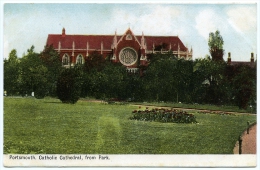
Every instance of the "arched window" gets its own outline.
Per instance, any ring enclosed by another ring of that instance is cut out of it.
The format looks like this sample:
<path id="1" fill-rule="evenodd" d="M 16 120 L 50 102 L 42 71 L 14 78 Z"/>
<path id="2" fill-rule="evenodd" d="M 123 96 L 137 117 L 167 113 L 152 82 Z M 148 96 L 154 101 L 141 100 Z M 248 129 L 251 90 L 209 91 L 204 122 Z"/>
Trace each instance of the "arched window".
<path id="1" fill-rule="evenodd" d="M 70 58 L 68 54 L 64 54 L 62 58 L 62 64 L 63 66 L 71 64 L 70 63 Z"/>
<path id="2" fill-rule="evenodd" d="M 84 59 L 82 55 L 80 54 L 79 54 L 76 59 L 76 64 L 84 64 Z"/>

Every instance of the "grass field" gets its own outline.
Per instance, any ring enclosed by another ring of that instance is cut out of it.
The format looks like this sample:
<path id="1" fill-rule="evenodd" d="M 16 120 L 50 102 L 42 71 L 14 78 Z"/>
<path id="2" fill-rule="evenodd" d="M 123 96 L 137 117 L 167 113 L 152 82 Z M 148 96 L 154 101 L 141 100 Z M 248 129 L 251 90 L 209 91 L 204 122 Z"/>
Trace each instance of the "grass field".
<path id="1" fill-rule="evenodd" d="M 110 105 L 83 101 L 79 101 L 74 105 L 61 103 L 58 99 L 47 98 L 42 100 L 31 98 L 10 98 L 6 97 L 4 100 L 4 153 L 36 154 L 40 153 L 53 154 L 151 154 L 232 154 L 234 146 L 239 136 L 247 127 L 247 120 L 251 123 L 256 122 L 256 115 L 241 114 L 233 115 L 222 115 L 193 113 L 197 118 L 198 124 L 185 124 L 150 122 L 146 122 L 133 120 L 129 120 L 132 110 L 139 108 L 137 106 L 125 105 Z"/>

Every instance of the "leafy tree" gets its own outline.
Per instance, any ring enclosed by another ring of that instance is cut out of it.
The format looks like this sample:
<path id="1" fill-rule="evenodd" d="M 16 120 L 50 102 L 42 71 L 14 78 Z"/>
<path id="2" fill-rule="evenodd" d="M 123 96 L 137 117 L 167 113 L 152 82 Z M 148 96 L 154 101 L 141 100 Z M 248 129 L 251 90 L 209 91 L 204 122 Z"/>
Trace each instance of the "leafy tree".
<path id="1" fill-rule="evenodd" d="M 90 71 L 92 69 L 97 69 L 99 71 L 103 69 L 107 62 L 107 60 L 103 57 L 104 56 L 100 54 L 96 51 L 92 52 L 86 59 L 85 64 L 84 63 L 85 69 L 86 71 Z"/>
<path id="2" fill-rule="evenodd" d="M 21 81 L 21 87 L 20 91 L 22 95 L 26 94 L 30 94 L 31 92 L 35 92 L 35 97 L 38 98 L 43 98 L 47 93 L 48 92 L 46 88 L 48 82 L 46 77 L 48 69 L 43 65 L 41 60 L 39 54 L 34 52 L 34 46 L 31 46 L 31 48 L 27 50 L 27 54 L 26 55 L 22 57 L 20 65 L 21 65 L 20 79 Z"/>
<path id="3" fill-rule="evenodd" d="M 19 81 L 18 83 L 19 73 L 20 69 L 19 60 L 17 56 L 17 52 L 14 48 L 10 53 L 8 59 L 4 59 L 4 88 L 8 95 L 14 95 L 18 93 L 19 91 Z"/>
<path id="4" fill-rule="evenodd" d="M 46 87 L 44 88 L 48 89 L 49 95 L 55 97 L 53 96 L 57 96 L 56 90 L 57 88 L 56 86 L 58 77 L 62 69 L 62 67 L 60 57 L 58 52 L 54 49 L 52 45 L 50 46 L 45 46 L 44 50 L 40 53 L 40 57 L 42 61 L 42 63 L 47 69 L 48 70 L 46 74 L 47 81 L 48 83 Z"/>
<path id="5" fill-rule="evenodd" d="M 177 56 L 172 53 L 172 51 L 168 52 L 167 54 L 163 54 L 159 53 L 149 54 L 147 55 L 149 63 L 149 66 L 153 63 L 159 60 L 170 60 L 170 59 L 174 60 L 178 59 Z"/>
<path id="6" fill-rule="evenodd" d="M 120 65 L 118 65 L 114 63 L 108 63 L 102 71 L 104 80 L 104 85 L 105 91 L 108 97 L 110 98 L 112 97 L 121 99 L 126 97 L 125 94 L 126 86 L 125 88 L 126 83 L 125 85 L 126 82 L 124 81 L 127 75 L 125 68 Z"/>
<path id="7" fill-rule="evenodd" d="M 133 101 L 142 101 L 146 98 L 147 92 L 145 90 L 144 78 L 142 77 L 138 74 L 127 74 L 124 80 L 125 89 L 124 91 L 127 98 L 132 100 Z"/>
<path id="8" fill-rule="evenodd" d="M 98 98 L 118 98 L 122 99 L 126 98 L 126 84 L 127 84 L 126 80 L 127 74 L 125 68 L 118 64 L 114 63 L 107 63 L 102 70 L 97 71 L 99 70 L 93 68 L 90 72 L 86 73 L 88 74 L 87 82 L 84 83 L 90 85 L 90 92 L 88 93 L 92 93 L 92 95 Z"/>
<path id="9" fill-rule="evenodd" d="M 226 64 L 223 62 L 218 62 L 212 61 L 209 59 L 199 59 L 194 62 L 193 73 L 193 101 L 200 103 L 220 104 L 225 102 L 227 97 L 226 95 L 227 91 L 228 84 L 227 86 L 226 81 L 224 75 Z"/>
<path id="10" fill-rule="evenodd" d="M 68 103 L 75 104 L 78 100 L 80 97 L 82 85 L 82 68 L 76 66 L 73 68 L 66 69 L 64 68 L 58 78 L 57 83 L 57 94 L 59 99 L 64 103 Z"/>
<path id="11" fill-rule="evenodd" d="M 173 74 L 174 76 L 172 77 L 176 80 L 178 80 L 177 87 L 178 91 L 177 94 L 177 102 L 182 101 L 187 103 L 191 103 L 192 101 L 192 97 L 191 95 L 192 91 L 192 87 L 193 65 L 193 61 L 181 59 L 179 60 L 177 60 L 177 68 L 176 66 L 175 71 Z"/>
<path id="12" fill-rule="evenodd" d="M 223 50 L 224 41 L 221 35 L 220 36 L 220 32 L 217 30 L 214 34 L 212 31 L 209 35 L 208 46 L 209 44 L 209 51 L 212 57 L 212 60 L 215 61 L 223 61 L 224 49 Z"/>
<path id="13" fill-rule="evenodd" d="M 91 72 L 91 70 L 87 72 L 87 71 L 84 70 L 82 77 L 83 80 L 81 90 L 81 97 L 93 96 L 92 89 L 92 83 L 93 85 L 92 80 L 93 80 L 92 78 L 93 70 Z M 96 73 L 96 70 L 95 71 Z"/>
<path id="14" fill-rule="evenodd" d="M 146 82 L 144 83 L 145 87 L 146 96 L 148 100 L 165 101 L 172 101 L 177 102 L 182 101 L 186 101 L 190 100 L 189 93 L 186 93 L 191 90 L 189 86 L 192 70 L 192 62 L 181 59 L 178 59 L 171 54 L 167 55 L 155 54 L 152 59 L 150 64 L 147 69 L 147 71 L 144 77 Z"/>
<path id="15" fill-rule="evenodd" d="M 248 105 L 250 104 L 250 100 L 250 99 L 254 99 L 256 94 L 256 72 L 255 68 L 252 68 L 248 66 L 244 65 L 238 65 L 234 67 L 234 71 L 235 73 L 234 77 L 232 81 L 234 89 L 234 98 L 237 105 L 242 109 L 247 109 Z M 251 103 L 251 104 L 255 104 L 253 103 Z"/>

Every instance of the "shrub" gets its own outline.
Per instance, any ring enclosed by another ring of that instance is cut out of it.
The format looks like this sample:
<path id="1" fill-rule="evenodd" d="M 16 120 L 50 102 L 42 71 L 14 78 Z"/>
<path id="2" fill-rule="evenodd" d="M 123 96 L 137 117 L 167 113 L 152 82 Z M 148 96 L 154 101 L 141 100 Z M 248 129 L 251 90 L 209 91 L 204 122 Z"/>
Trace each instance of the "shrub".
<path id="1" fill-rule="evenodd" d="M 183 111 L 174 110 L 164 109 L 159 109 L 157 108 L 150 110 L 149 111 L 147 107 L 146 110 L 135 110 L 131 113 L 133 113 L 133 116 L 129 118 L 132 120 L 151 121 L 163 122 L 182 123 L 197 123 L 196 118 L 193 114 L 188 114 L 187 112 Z"/>

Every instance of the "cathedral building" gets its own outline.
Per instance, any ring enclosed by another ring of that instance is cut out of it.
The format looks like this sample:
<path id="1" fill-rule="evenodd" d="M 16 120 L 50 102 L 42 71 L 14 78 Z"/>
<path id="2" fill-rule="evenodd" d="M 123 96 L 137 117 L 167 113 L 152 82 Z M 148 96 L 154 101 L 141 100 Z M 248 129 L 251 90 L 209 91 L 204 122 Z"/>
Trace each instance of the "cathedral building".
<path id="1" fill-rule="evenodd" d="M 147 36 L 143 34 L 141 35 L 135 35 L 129 27 L 123 35 L 117 35 L 117 32 L 113 35 L 67 35 L 64 27 L 61 34 L 49 34 L 48 36 L 46 45 L 53 45 L 54 49 L 58 51 L 60 55 L 61 60 L 64 67 L 68 67 L 73 66 L 76 64 L 83 64 L 89 55 L 95 51 L 102 55 L 105 58 L 109 57 L 112 62 L 118 62 L 125 66 L 129 72 L 136 72 L 140 66 L 145 66 L 148 64 L 149 54 L 158 53 L 165 54 L 170 52 L 176 56 L 176 57 L 181 58 L 188 60 L 192 60 L 192 49 L 189 50 L 181 41 L 178 36 Z"/>

